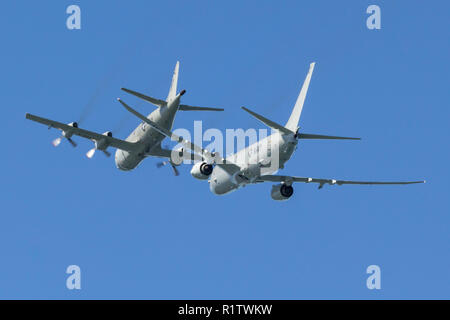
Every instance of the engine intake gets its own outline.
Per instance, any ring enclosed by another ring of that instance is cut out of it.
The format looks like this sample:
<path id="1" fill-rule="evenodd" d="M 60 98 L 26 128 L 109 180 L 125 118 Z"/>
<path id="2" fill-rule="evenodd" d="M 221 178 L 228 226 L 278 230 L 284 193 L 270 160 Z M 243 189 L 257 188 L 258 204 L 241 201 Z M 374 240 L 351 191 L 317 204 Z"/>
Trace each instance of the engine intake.
<path id="1" fill-rule="evenodd" d="M 293 194 L 294 190 L 292 186 L 284 184 L 280 184 L 272 186 L 271 195 L 272 199 L 274 200 L 281 201 L 289 199 Z"/>
<path id="2" fill-rule="evenodd" d="M 201 180 L 206 180 L 210 176 L 213 171 L 213 167 L 212 164 L 208 164 L 204 162 L 197 162 L 193 167 L 191 171 L 191 175 L 195 178 Z"/>

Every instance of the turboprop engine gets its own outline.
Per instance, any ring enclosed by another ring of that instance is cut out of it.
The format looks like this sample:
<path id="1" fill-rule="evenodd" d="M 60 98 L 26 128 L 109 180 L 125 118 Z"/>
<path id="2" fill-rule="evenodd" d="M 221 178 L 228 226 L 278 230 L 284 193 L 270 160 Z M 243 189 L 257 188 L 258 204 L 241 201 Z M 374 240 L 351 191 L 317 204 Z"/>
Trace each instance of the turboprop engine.
<path id="1" fill-rule="evenodd" d="M 211 174 L 213 170 L 213 166 L 212 164 L 208 164 L 204 162 L 197 162 L 193 167 L 190 172 L 193 177 L 200 180 L 204 180 L 208 179 Z"/>
<path id="2" fill-rule="evenodd" d="M 63 129 L 61 136 L 57 138 L 52 141 L 53 146 L 57 147 L 61 142 L 62 140 L 62 138 L 66 138 L 70 143 L 73 147 L 76 147 L 77 145 L 71 138 L 73 134 L 72 130 L 68 130 L 64 131 Z M 67 125 L 74 128 L 78 128 L 78 123 L 76 122 L 70 122 L 72 123 L 68 123 Z"/>
<path id="3" fill-rule="evenodd" d="M 275 200 L 280 201 L 287 200 L 292 196 L 294 191 L 292 186 L 281 183 L 283 184 L 274 185 L 272 186 L 271 195 L 272 199 Z"/>
<path id="4" fill-rule="evenodd" d="M 106 150 L 109 146 L 108 140 L 105 138 L 97 140 L 91 140 L 93 141 L 95 146 L 86 153 L 86 155 L 90 160 L 94 155 L 96 150 L 100 150 L 101 151 L 108 157 L 110 157 L 110 153 Z M 112 137 L 112 132 L 110 131 L 108 131 L 102 134 L 102 135 L 106 137 Z"/>

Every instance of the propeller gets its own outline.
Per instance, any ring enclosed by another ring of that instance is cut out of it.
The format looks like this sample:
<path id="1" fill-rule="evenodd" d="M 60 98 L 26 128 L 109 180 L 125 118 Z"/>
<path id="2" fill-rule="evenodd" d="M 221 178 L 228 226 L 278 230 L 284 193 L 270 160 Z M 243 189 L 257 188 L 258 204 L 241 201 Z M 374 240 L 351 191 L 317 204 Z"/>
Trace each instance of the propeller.
<path id="1" fill-rule="evenodd" d="M 110 81 L 111 76 L 112 72 L 109 72 L 109 74 L 104 75 L 102 79 L 100 80 L 92 94 L 90 96 L 86 104 L 81 111 L 78 121 L 68 124 L 76 127 L 80 124 L 85 122 L 85 121 L 90 115 L 94 109 L 98 105 L 97 102 L 98 98 L 102 92 L 107 86 Z M 56 147 L 60 145 L 62 138 L 66 138 L 73 147 L 76 147 L 77 145 L 71 138 L 72 134 L 68 133 L 67 135 L 63 132 L 62 136 L 59 137 L 52 141 L 53 146 Z M 90 150 L 87 154 L 90 159 L 94 155 L 95 151 Z M 52 127 L 50 125 L 49 129 Z M 111 70 L 115 72 L 117 71 Z"/>
<path id="2" fill-rule="evenodd" d="M 53 146 L 56 147 L 61 143 L 62 137 L 60 137 L 56 138 L 56 139 L 52 141 Z"/>
<path id="3" fill-rule="evenodd" d="M 156 163 L 156 167 L 159 168 L 161 168 L 169 164 L 170 164 L 173 170 L 175 176 L 179 176 L 180 174 L 178 170 L 174 164 L 170 161 L 163 161 Z M 169 149 L 169 147 L 166 143 L 164 146 L 163 144 L 163 148 L 168 149 Z"/>
<path id="4" fill-rule="evenodd" d="M 90 149 L 86 154 L 87 158 L 91 159 L 94 155 L 97 149 L 95 146 L 94 148 Z M 111 153 L 106 150 L 100 150 L 106 155 L 104 156 L 110 157 L 111 155 Z"/>
<path id="5" fill-rule="evenodd" d="M 61 136 L 57 138 L 52 141 L 52 145 L 55 147 L 59 146 L 63 138 L 66 138 L 73 147 L 76 147 L 77 145 L 71 138 L 73 134 L 73 132 L 69 129 L 65 130 L 67 131 L 62 131 L 62 132 Z M 74 128 L 78 128 L 78 123 L 76 122 L 72 122 L 67 125 Z M 52 127 L 53 126 L 49 126 L 48 129 L 51 129 Z"/>
<path id="6" fill-rule="evenodd" d="M 77 142 L 76 144 L 71 138 L 67 138 L 67 139 L 72 146 L 75 147 L 77 146 Z"/>
<path id="7" fill-rule="evenodd" d="M 91 159 L 94 155 L 96 150 L 95 146 L 94 148 L 90 149 L 86 154 L 87 158 Z"/>
<path id="8" fill-rule="evenodd" d="M 128 61 L 129 59 L 124 57 L 129 57 L 131 52 L 128 48 L 122 52 L 120 59 L 116 61 L 115 65 L 111 65 L 107 72 L 100 78 L 91 94 L 88 99 L 82 110 L 77 122 L 71 123 L 76 126 L 85 122 L 87 118 L 89 118 L 96 107 L 99 105 L 98 100 L 101 95 L 110 85 L 112 80 L 116 78 L 120 72 L 124 69 L 125 66 L 122 62 L 117 68 L 117 64 L 122 61 Z M 66 136 L 64 134 L 60 137 L 59 137 L 52 141 L 53 146 L 58 147 L 63 139 L 61 138 L 66 138 L 73 147 L 76 147 L 77 145 L 71 138 L 71 136 Z M 88 153 L 92 157 L 96 151 L 90 151 Z M 109 157 L 111 153 L 104 151 L 105 155 Z M 137 51 L 135 50 L 131 56 L 135 55 Z"/>
<path id="9" fill-rule="evenodd" d="M 160 168 L 167 165 L 168 164 L 170 164 L 173 170 L 175 176 L 179 176 L 180 173 L 179 172 L 175 165 L 168 161 L 162 161 L 164 162 L 159 162 L 156 164 L 157 168 Z"/>
<path id="10" fill-rule="evenodd" d="M 63 134 L 62 136 L 61 136 L 57 138 L 52 141 L 52 145 L 55 147 L 59 146 L 62 140 L 62 138 L 64 138 Z M 70 138 L 66 138 L 73 147 L 76 147 L 77 145 L 77 143 Z"/>
<path id="11" fill-rule="evenodd" d="M 94 155 L 97 149 L 103 152 L 107 157 L 111 157 L 111 153 L 107 151 L 108 146 L 109 148 L 109 143 L 107 137 L 111 137 L 113 136 L 111 131 L 107 131 L 102 134 L 102 135 L 106 137 L 98 139 L 91 139 L 94 143 L 94 147 L 87 152 L 86 154 L 87 158 L 91 159 Z"/>

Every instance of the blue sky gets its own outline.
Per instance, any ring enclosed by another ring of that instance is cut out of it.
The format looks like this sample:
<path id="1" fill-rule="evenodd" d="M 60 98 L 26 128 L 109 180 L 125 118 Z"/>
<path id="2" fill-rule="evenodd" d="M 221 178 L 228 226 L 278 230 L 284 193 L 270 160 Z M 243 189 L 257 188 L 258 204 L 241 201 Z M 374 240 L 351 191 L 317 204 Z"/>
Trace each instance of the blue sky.
<path id="1" fill-rule="evenodd" d="M 0 129 L 3 139 L 0 241 L 0 298 L 125 299 L 262 298 L 266 299 L 329 298 L 345 299 L 450 298 L 449 169 L 449 53 L 448 2 L 398 1 L 286 1 L 73 1 L 6 1 L 2 6 L 0 24 L 2 43 L 1 76 L 3 121 Z M 173 128 L 193 128 L 193 120 L 203 120 L 204 128 L 265 128 L 239 108 L 244 105 L 278 122 L 286 122 L 311 61 L 317 62 L 300 123 L 305 132 L 363 137 L 363 141 L 303 141 L 282 174 L 330 178 L 398 180 L 427 179 L 427 185 L 372 187 L 356 186 L 326 187 L 320 191 L 313 185 L 296 185 L 292 200 L 280 203 L 270 199 L 270 183 L 248 187 L 220 198 L 210 193 L 207 183 L 191 178 L 188 165 L 180 168 L 181 177 L 174 177 L 169 168 L 156 169 L 156 159 L 147 159 L 134 172 L 117 171 L 113 160 L 98 154 L 90 161 L 84 155 L 92 143 L 79 138 L 76 150 L 66 143 L 55 149 L 50 143 L 59 133 L 25 119 L 26 111 L 64 122 L 75 121 L 87 111 L 82 127 L 101 132 L 112 129 L 122 139 L 139 123 L 114 100 L 120 97 L 146 114 L 154 108 L 120 91 L 124 86 L 165 99 L 176 60 L 181 60 L 179 87 L 188 90 L 182 101 L 191 105 L 226 107 L 225 113 L 179 113 Z M 66 290 L 66 268 L 73 263 L 82 267 L 82 290 Z M 373 31 L 366 29 L 366 9 L 371 3 L 381 6 L 382 29 Z M 66 29 L 66 9 L 71 3 L 81 6 L 82 30 Z M 381 291 L 366 289 L 366 268 L 373 263 L 381 267 Z"/>

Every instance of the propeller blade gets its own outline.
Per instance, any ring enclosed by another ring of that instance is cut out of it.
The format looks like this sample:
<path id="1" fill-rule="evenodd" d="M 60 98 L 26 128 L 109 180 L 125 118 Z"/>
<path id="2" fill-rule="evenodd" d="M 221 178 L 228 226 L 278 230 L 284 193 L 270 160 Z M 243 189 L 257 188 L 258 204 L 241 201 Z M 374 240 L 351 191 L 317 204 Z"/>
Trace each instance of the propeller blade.
<path id="1" fill-rule="evenodd" d="M 174 172 L 175 177 L 176 176 L 179 176 L 180 174 L 177 168 L 175 167 L 177 166 L 171 165 Z"/>
<path id="2" fill-rule="evenodd" d="M 60 137 L 52 141 L 53 146 L 56 147 L 61 143 L 62 138 Z"/>
<path id="3" fill-rule="evenodd" d="M 169 162 L 167 161 L 162 161 L 164 162 L 159 162 L 156 164 L 157 168 L 160 168 L 167 165 L 168 163 L 169 165 Z M 175 165 L 174 165 L 170 163 L 174 173 L 175 176 L 179 176 L 180 174 L 178 170 Z"/>
<path id="4" fill-rule="evenodd" d="M 73 147 L 76 147 L 77 145 L 71 138 L 67 138 L 67 139 Z"/>
<path id="5" fill-rule="evenodd" d="M 86 156 L 90 159 L 94 156 L 96 149 L 97 148 L 93 148 L 89 150 L 86 154 Z"/>
<path id="6" fill-rule="evenodd" d="M 157 168 L 160 168 L 166 165 L 168 163 L 164 161 L 165 162 L 159 162 L 156 164 Z"/>

